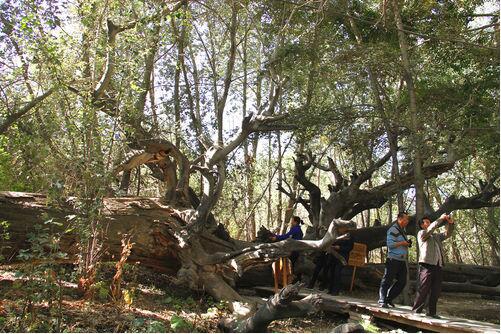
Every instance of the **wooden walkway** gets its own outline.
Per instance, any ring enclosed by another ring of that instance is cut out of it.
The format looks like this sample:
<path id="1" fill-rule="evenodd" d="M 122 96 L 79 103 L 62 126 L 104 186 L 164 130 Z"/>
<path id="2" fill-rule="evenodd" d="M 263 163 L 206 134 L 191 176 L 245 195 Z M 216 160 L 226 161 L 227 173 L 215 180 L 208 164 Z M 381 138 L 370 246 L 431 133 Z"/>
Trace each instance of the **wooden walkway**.
<path id="1" fill-rule="evenodd" d="M 326 304 L 325 310 L 340 311 L 346 313 L 364 314 L 376 318 L 393 321 L 420 329 L 426 331 L 440 332 L 479 333 L 500 333 L 500 326 L 495 324 L 454 317 L 444 316 L 440 319 L 435 319 L 424 315 L 419 315 L 411 313 L 411 307 L 407 306 L 398 306 L 395 308 L 380 308 L 376 301 L 371 301 L 344 296 L 334 296 L 314 290 L 303 288 L 298 297 L 303 298 L 312 293 L 321 295 Z M 255 287 L 256 291 L 271 294 L 273 293 L 273 288 L 269 287 Z"/>

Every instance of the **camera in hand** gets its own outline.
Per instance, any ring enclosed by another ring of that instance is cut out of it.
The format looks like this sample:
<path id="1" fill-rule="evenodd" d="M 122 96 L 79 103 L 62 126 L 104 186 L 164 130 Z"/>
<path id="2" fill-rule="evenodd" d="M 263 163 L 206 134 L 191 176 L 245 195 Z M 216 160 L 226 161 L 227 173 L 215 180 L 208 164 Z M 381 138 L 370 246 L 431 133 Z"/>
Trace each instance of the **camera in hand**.
<path id="1" fill-rule="evenodd" d="M 440 227 L 444 226 L 448 224 L 448 220 L 446 219 L 450 217 L 450 215 L 448 215 L 447 218 L 443 219 L 439 224 L 438 227 Z"/>
<path id="2" fill-rule="evenodd" d="M 412 239 L 408 239 L 407 242 L 408 240 L 408 247 L 411 248 L 412 246 Z"/>

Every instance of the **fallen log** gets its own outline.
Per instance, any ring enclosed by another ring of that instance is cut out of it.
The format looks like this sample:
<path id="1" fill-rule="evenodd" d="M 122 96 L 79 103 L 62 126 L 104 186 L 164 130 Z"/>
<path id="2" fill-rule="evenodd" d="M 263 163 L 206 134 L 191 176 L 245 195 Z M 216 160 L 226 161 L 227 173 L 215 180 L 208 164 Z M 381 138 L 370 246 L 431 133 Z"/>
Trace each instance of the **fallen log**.
<path id="1" fill-rule="evenodd" d="M 500 271 L 500 267 L 474 265 L 468 264 L 459 264 L 447 263 L 443 268 L 443 281 L 462 283 L 473 283 L 479 285 L 494 287 L 499 285 Z M 357 277 L 364 281 L 364 283 L 371 285 L 378 285 L 384 272 L 385 264 L 373 264 L 371 263 L 357 269 Z M 410 277 L 416 277 L 417 263 L 409 263 Z"/>
<path id="2" fill-rule="evenodd" d="M 168 232 L 170 223 L 177 223 L 173 217 L 171 209 L 161 203 L 160 199 L 152 198 L 108 198 L 104 200 L 102 212 L 103 212 L 101 224 L 107 231 L 105 243 L 106 250 L 103 254 L 103 260 L 117 259 L 121 253 L 121 238 L 124 233 L 132 234 L 135 243 L 129 258 L 129 262 L 136 262 L 164 273 L 175 274 L 180 267 L 180 262 L 176 255 L 175 241 Z M 77 211 L 74 206 L 74 199 L 70 198 L 65 203 L 59 203 L 57 208 L 47 205 L 47 197 L 40 194 L 30 193 L 0 192 L 0 221 L 8 221 L 9 240 L 4 240 L 2 252 L 7 262 L 14 263 L 18 261 L 16 257 L 21 249 L 26 249 L 30 247 L 27 236 L 29 232 L 33 232 L 36 224 L 42 225 L 49 218 L 56 220 L 61 226 L 53 226 L 53 233 L 61 233 L 60 248 L 72 259 L 78 252 L 78 237 L 74 232 L 63 233 L 75 223 L 72 219 Z"/>
<path id="3" fill-rule="evenodd" d="M 324 249 L 330 245 L 335 237 L 334 220 L 321 240 L 299 240 L 289 239 L 274 243 L 256 244 L 230 239 L 225 241 L 217 235 L 217 225 L 201 227 L 193 223 L 197 218 L 197 211 L 191 208 L 171 207 L 161 198 L 128 197 L 118 198 L 103 198 L 98 217 L 90 221 L 80 208 L 85 200 L 74 198 L 61 199 L 56 203 L 49 203 L 46 195 L 32 193 L 0 192 L 0 221 L 7 221 L 9 225 L 8 232 L 11 238 L 0 248 L 4 257 L 10 262 L 16 261 L 16 255 L 23 249 L 29 249 L 30 245 L 29 237 L 36 231 L 35 225 L 48 229 L 44 222 L 55 221 L 57 225 L 50 224 L 51 234 L 57 234 L 58 246 L 61 251 L 67 253 L 70 259 L 76 259 L 82 246 L 82 230 L 88 229 L 89 224 L 98 224 L 102 229 L 102 261 L 117 259 L 121 255 L 122 247 L 121 242 L 124 235 L 131 236 L 130 242 L 135 243 L 128 260 L 152 268 L 157 271 L 175 275 L 178 284 L 182 284 L 193 290 L 206 291 L 216 299 L 248 303 L 234 289 L 236 282 L 246 272 L 265 266 L 295 250 L 302 252 Z"/>
<path id="4" fill-rule="evenodd" d="M 467 293 L 484 295 L 489 296 L 499 296 L 500 292 L 499 286 L 495 287 L 489 287 L 476 284 L 467 283 L 463 283 L 449 282 L 444 281 L 442 284 L 442 292 L 461 293 Z M 411 281 L 412 285 L 416 286 L 416 281 Z"/>
<path id="5" fill-rule="evenodd" d="M 323 298 L 321 294 L 301 294 L 303 298 L 298 300 L 299 293 L 304 284 L 299 282 L 286 286 L 278 292 L 269 297 L 267 301 L 248 317 L 244 319 L 226 318 L 221 320 L 218 325 L 219 329 L 225 332 L 266 332 L 269 324 L 275 320 L 299 317 L 303 317 L 321 310 L 331 312 L 343 314 L 348 314 L 349 310 L 347 306 L 331 298 Z M 262 292 L 267 293 L 268 291 L 265 287 Z M 257 289 L 258 293 L 261 290 Z"/>
<path id="6" fill-rule="evenodd" d="M 225 332 L 262 333 L 267 331 L 267 327 L 272 321 L 282 319 L 298 317 L 303 317 L 318 311 L 321 300 L 320 296 L 311 294 L 300 300 L 294 300 L 297 296 L 302 286 L 299 282 L 285 287 L 268 299 L 266 303 L 259 307 L 256 312 L 246 319 L 240 321 L 224 319 L 220 322 L 218 327 Z"/>

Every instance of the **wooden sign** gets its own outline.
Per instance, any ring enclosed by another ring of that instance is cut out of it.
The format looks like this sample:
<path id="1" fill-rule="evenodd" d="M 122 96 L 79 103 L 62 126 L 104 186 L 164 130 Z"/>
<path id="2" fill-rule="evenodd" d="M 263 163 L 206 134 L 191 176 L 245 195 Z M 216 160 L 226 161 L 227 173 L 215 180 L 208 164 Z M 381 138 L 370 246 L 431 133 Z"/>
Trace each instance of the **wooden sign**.
<path id="1" fill-rule="evenodd" d="M 352 278 L 350 286 L 350 292 L 352 291 L 355 277 L 356 270 L 357 266 L 361 266 L 365 265 L 367 247 L 366 244 L 358 243 L 354 243 L 353 248 L 349 255 L 348 264 L 348 265 L 353 266 Z"/>
<path id="2" fill-rule="evenodd" d="M 348 264 L 348 265 L 353 266 L 361 266 L 365 265 L 367 248 L 366 244 L 358 243 L 354 243 L 353 248 L 349 255 Z"/>

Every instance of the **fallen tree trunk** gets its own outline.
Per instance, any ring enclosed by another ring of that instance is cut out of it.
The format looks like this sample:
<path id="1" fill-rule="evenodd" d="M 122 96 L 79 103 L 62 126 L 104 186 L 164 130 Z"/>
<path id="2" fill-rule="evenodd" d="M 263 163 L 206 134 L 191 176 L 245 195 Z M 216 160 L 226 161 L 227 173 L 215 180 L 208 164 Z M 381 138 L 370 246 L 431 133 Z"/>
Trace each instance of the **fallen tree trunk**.
<path id="1" fill-rule="evenodd" d="M 498 267 L 473 265 L 467 264 L 456 264 L 448 263 L 442 268 L 443 276 L 443 280 L 447 282 L 458 283 L 470 283 L 482 286 L 495 287 L 499 285 L 500 281 L 500 268 Z M 385 264 L 368 264 L 357 269 L 357 277 L 370 285 L 374 284 L 378 286 L 384 272 Z M 416 263 L 409 263 L 410 277 L 417 277 L 416 271 L 418 267 Z M 348 270 L 351 275 L 351 269 L 347 269 Z"/>
<path id="2" fill-rule="evenodd" d="M 310 295 L 300 300 L 294 300 L 297 296 L 302 286 L 299 282 L 285 287 L 268 299 L 266 303 L 262 305 L 249 317 L 243 320 L 227 319 L 222 319 L 218 326 L 223 332 L 263 333 L 267 332 L 267 328 L 270 323 L 275 320 L 299 317 L 303 317 L 318 311 L 321 300 L 320 295 Z"/>
<path id="3" fill-rule="evenodd" d="M 124 235 L 132 236 L 130 242 L 135 244 L 127 261 L 139 263 L 165 273 L 176 274 L 179 284 L 184 284 L 191 289 L 206 291 L 218 300 L 249 302 L 234 290 L 236 280 L 246 272 L 263 266 L 288 255 L 292 250 L 309 251 L 323 249 L 329 246 L 335 238 L 334 221 L 323 238 L 319 240 L 296 240 L 290 239 L 271 244 L 253 244 L 230 239 L 224 240 L 217 235 L 220 231 L 216 226 L 197 232 L 189 225 L 197 211 L 189 208 L 174 208 L 167 205 L 160 198 L 123 197 L 125 198 L 104 198 L 98 224 L 105 230 L 103 244 L 105 248 L 102 259 L 118 259 L 122 249 L 121 241 Z M 11 238 L 2 245 L 1 249 L 7 261 L 14 262 L 20 250 L 29 248 L 28 235 L 36 230 L 35 225 L 42 224 L 49 219 L 59 222 L 58 226 L 51 226 L 53 233 L 59 233 L 59 248 L 71 258 L 79 254 L 80 244 L 79 235 L 76 231 L 83 226 L 75 226 L 80 219 L 85 222 L 84 213 L 78 211 L 79 199 L 71 198 L 47 206 L 47 197 L 41 194 L 9 192 L 0 192 L 0 221 L 7 221 L 10 225 L 8 229 Z"/>
<path id="4" fill-rule="evenodd" d="M 484 286 L 476 284 L 468 283 L 463 283 L 451 282 L 444 281 L 442 284 L 442 292 L 461 293 L 467 293 L 484 295 L 489 296 L 499 296 L 500 292 L 499 286 L 493 287 Z M 416 281 L 411 281 L 411 284 L 416 284 Z"/>
<path id="5" fill-rule="evenodd" d="M 103 259 L 118 259 L 122 250 L 121 240 L 124 234 L 132 235 L 131 240 L 134 244 L 128 261 L 150 267 L 160 272 L 175 275 L 193 289 L 212 289 L 212 294 L 226 300 L 239 299 L 238 295 L 233 289 L 237 282 L 239 286 L 267 285 L 272 283 L 271 269 L 266 264 L 295 250 L 306 252 L 323 247 L 331 242 L 334 236 L 330 234 L 322 240 L 312 241 L 303 241 L 289 240 L 271 244 L 253 244 L 230 239 L 224 240 L 218 236 L 218 230 L 198 235 L 191 248 L 186 250 L 179 239 L 187 223 L 181 218 L 191 214 L 192 209 L 173 208 L 164 204 L 160 198 L 125 197 L 104 199 L 101 222 L 107 231 Z M 27 233 L 35 231 L 34 225 L 41 224 L 50 217 L 63 224 L 59 231 L 63 231 L 74 224 L 76 198 L 70 198 L 56 207 L 47 205 L 47 198 L 43 195 L 30 193 L 0 192 L 0 220 L 10 223 L 8 230 L 11 239 L 2 241 L 2 253 L 8 261 L 15 262 L 19 250 L 29 248 Z M 467 265 L 447 264 L 444 268 L 444 281 L 489 286 L 499 286 L 499 268 Z M 366 286 L 379 286 L 381 276 L 384 271 L 384 264 L 371 264 L 357 269 L 357 279 Z M 72 260 L 79 251 L 79 241 L 77 233 L 61 233 L 60 247 Z M 351 267 L 345 267 L 342 280 L 347 284 L 350 280 L 352 271 Z M 303 272 L 312 272 L 312 262 L 306 259 Z M 416 264 L 410 264 L 411 277 L 415 277 Z"/>
<path id="6" fill-rule="evenodd" d="M 119 258 L 121 251 L 121 238 L 124 233 L 134 234 L 132 240 L 135 244 L 129 258 L 129 262 L 139 262 L 158 271 L 174 275 L 180 267 L 180 261 L 176 255 L 175 242 L 168 232 L 169 224 L 175 222 L 170 213 L 169 208 L 162 205 L 158 199 L 146 198 L 113 198 L 104 200 L 102 225 L 107 228 L 106 243 L 106 250 L 103 254 L 105 259 Z M 59 204 L 59 208 L 47 206 L 47 199 L 45 195 L 30 193 L 2 192 L 0 196 L 0 221 L 6 221 L 10 224 L 8 228 L 9 240 L 3 240 L 3 254 L 8 262 L 17 262 L 16 256 L 22 248 L 27 250 L 30 246 L 27 239 L 28 233 L 35 231 L 34 226 L 38 224 L 43 224 L 47 219 L 51 218 L 63 224 L 57 232 L 63 232 L 74 223 L 71 219 L 76 213 L 71 197 L 67 202 Z M 78 235 L 71 233 L 61 233 L 60 248 L 72 259 L 78 252 Z"/>

